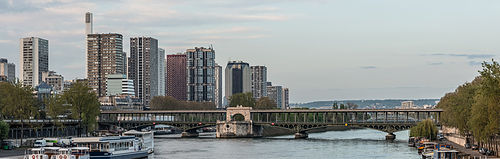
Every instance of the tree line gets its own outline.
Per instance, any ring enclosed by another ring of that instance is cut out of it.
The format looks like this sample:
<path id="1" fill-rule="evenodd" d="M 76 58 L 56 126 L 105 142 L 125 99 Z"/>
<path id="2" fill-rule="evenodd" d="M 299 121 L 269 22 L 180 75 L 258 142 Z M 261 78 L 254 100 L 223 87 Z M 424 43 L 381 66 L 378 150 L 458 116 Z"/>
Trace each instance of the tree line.
<path id="1" fill-rule="evenodd" d="M 493 136 L 500 134 L 500 65 L 495 61 L 493 59 L 491 63 L 485 62 L 482 63 L 482 70 L 479 71 L 480 75 L 475 78 L 472 82 L 467 82 L 460 86 L 453 92 L 448 93 L 443 96 L 437 106 L 439 108 L 444 110 L 440 119 L 440 120 L 444 125 L 454 127 L 458 129 L 461 135 L 466 136 L 472 136 L 475 140 L 486 143 L 490 142 Z"/>
<path id="2" fill-rule="evenodd" d="M 85 132 L 93 131 L 96 127 L 97 121 L 97 117 L 100 113 L 100 104 L 96 94 L 89 88 L 85 82 L 77 82 L 72 84 L 69 89 L 65 90 L 60 94 L 55 94 L 51 95 L 42 101 L 38 100 L 33 88 L 28 86 L 24 86 L 19 82 L 10 83 L 6 82 L 0 82 L 0 120 L 11 119 L 21 120 L 34 119 L 75 119 L 80 120 L 80 128 L 86 127 L 87 131 Z M 61 124 L 56 121 L 58 120 L 53 120 L 57 126 Z M 46 105 L 44 109 L 42 109 L 42 105 Z M 81 134 L 81 130 L 79 130 L 79 134 Z"/>

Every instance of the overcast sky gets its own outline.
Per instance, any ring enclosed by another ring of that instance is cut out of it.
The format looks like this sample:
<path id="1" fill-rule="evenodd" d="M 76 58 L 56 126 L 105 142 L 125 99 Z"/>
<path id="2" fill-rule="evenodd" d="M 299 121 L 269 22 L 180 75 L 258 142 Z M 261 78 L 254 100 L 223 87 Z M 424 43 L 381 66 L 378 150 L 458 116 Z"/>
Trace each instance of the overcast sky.
<path id="1" fill-rule="evenodd" d="M 19 66 L 19 38 L 33 36 L 49 39 L 49 68 L 63 75 L 66 79 L 85 78 L 85 34 L 84 13 L 90 10 L 94 15 L 94 33 L 121 33 L 124 37 L 124 51 L 129 53 L 129 38 L 133 36 L 150 36 L 159 40 L 159 46 L 166 49 L 167 54 L 173 54 L 197 46 L 208 47 L 211 43 L 216 51 L 216 61 L 224 67 L 228 60 L 242 60 L 254 65 L 264 65 L 268 67 L 268 79 L 275 85 L 281 85 L 290 88 L 290 102 L 304 102 L 318 100 L 353 99 L 439 98 L 459 85 L 471 80 L 477 75 L 482 61 L 500 58 L 500 1 L 420 0 L 411 1 L 391 0 L 347 0 L 343 1 L 313 0 L 151 0 L 116 0 L 100 1 L 64 0 L 0 0 L 0 55 Z"/>

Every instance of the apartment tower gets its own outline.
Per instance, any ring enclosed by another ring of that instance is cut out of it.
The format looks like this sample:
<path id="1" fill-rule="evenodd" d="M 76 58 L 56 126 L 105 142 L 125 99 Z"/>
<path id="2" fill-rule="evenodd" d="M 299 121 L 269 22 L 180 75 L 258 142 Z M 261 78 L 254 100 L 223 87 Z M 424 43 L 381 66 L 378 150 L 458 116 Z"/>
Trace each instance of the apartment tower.
<path id="1" fill-rule="evenodd" d="M 48 65 L 49 61 L 48 56 L 48 40 L 36 37 L 27 37 L 20 39 L 20 55 L 21 59 L 20 64 L 20 77 L 19 77 L 22 82 L 24 86 L 37 87 L 42 81 L 42 72 L 48 71 Z"/>
<path id="2" fill-rule="evenodd" d="M 167 55 L 167 77 L 166 75 L 167 82 L 166 86 L 167 84 L 166 90 L 167 96 L 171 96 L 178 100 L 183 100 L 183 101 L 187 100 L 187 83 L 186 58 L 186 54 L 176 54 L 174 55 Z"/>
<path id="3" fill-rule="evenodd" d="M 214 76 L 215 68 L 215 52 L 213 48 L 196 47 L 193 49 L 187 49 L 186 53 L 187 59 L 187 97 L 188 101 L 205 102 L 215 102 L 215 97 L 214 93 L 215 85 L 215 80 Z"/>

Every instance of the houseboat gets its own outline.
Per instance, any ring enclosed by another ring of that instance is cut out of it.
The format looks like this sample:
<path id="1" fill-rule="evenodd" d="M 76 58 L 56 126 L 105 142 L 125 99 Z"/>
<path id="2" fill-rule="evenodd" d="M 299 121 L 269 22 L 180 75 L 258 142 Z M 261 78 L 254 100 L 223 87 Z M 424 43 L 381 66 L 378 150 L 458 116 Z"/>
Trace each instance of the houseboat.
<path id="1" fill-rule="evenodd" d="M 131 130 L 126 132 L 125 133 L 124 131 L 123 136 L 134 136 L 139 139 L 139 143 L 140 149 L 144 149 L 147 150 L 148 153 L 153 153 L 154 151 L 154 136 L 152 131 L 141 131 Z"/>
<path id="2" fill-rule="evenodd" d="M 142 149 L 139 139 L 134 136 L 110 136 L 108 137 L 93 137 L 77 138 L 73 138 L 73 143 L 80 147 L 88 147 L 90 152 L 90 159 L 127 159 L 148 158 L 148 152 L 146 149 Z"/>
<path id="3" fill-rule="evenodd" d="M 163 125 L 159 124 L 161 125 L 155 125 L 154 128 L 154 135 L 164 135 L 173 133 L 172 131 L 172 127 L 167 125 Z"/>

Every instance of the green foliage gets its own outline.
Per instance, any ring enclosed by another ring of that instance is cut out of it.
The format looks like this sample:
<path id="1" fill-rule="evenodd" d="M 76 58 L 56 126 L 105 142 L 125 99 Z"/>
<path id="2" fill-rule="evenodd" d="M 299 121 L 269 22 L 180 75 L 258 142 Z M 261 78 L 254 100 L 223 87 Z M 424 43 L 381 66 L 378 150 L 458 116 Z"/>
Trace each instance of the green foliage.
<path id="1" fill-rule="evenodd" d="M 488 143 L 490 137 L 500 133 L 500 65 L 495 61 L 493 59 L 491 63 L 483 62 L 483 70 L 479 71 L 480 75 L 475 80 L 470 83 L 466 83 L 458 87 L 455 91 L 456 92 L 448 93 L 442 98 L 436 107 L 443 109 L 444 111 L 440 119 L 444 125 L 450 126 L 458 128 L 462 135 L 468 135 L 472 134 L 476 140 Z"/>
<path id="2" fill-rule="evenodd" d="M 276 104 L 277 103 L 268 97 L 262 97 L 258 99 L 255 105 L 254 109 L 275 109 L 277 108 Z"/>
<path id="3" fill-rule="evenodd" d="M 9 127 L 9 125 L 5 122 L 2 120 L 0 122 L 0 141 L 2 141 L 8 137 Z"/>
<path id="4" fill-rule="evenodd" d="M 74 119 L 78 119 L 91 131 L 95 129 L 97 116 L 100 114 L 100 104 L 97 97 L 96 93 L 92 92 L 90 88 L 83 82 L 77 82 L 72 85 L 67 91 L 63 93 L 62 97 L 61 97 L 64 102 L 71 105 L 71 114 Z"/>
<path id="5" fill-rule="evenodd" d="M 58 119 L 58 116 L 65 114 L 66 110 L 67 111 L 66 107 L 64 107 L 64 101 L 61 95 L 53 95 L 55 96 L 51 96 L 45 101 L 46 109 L 46 115 L 50 117 L 52 118 L 50 119 Z M 56 120 L 54 120 L 55 124 L 60 124 L 56 122 L 58 121 Z"/>
<path id="6" fill-rule="evenodd" d="M 28 119 L 37 115 L 37 110 L 35 106 L 36 100 L 32 94 L 33 90 L 31 87 L 25 87 L 20 83 L 14 83 L 0 82 L 0 107 L 4 118 L 13 119 Z"/>
<path id="7" fill-rule="evenodd" d="M 170 96 L 154 96 L 150 103 L 150 106 L 152 110 L 213 110 L 217 108 L 213 102 L 198 102 L 180 101 Z"/>
<path id="8" fill-rule="evenodd" d="M 249 92 L 245 93 L 237 93 L 232 95 L 229 100 L 230 100 L 229 106 L 231 107 L 235 107 L 236 106 L 241 105 L 245 107 L 254 107 L 256 102 L 255 101 L 254 97 L 253 99 L 253 94 Z"/>
<path id="9" fill-rule="evenodd" d="M 413 137 L 423 137 L 428 139 L 433 140 L 437 139 L 437 135 L 438 129 L 437 127 L 432 120 L 428 119 L 427 119 L 418 123 L 417 126 L 411 128 L 410 131 L 410 136 Z"/>
<path id="10" fill-rule="evenodd" d="M 472 105 L 472 117 L 470 123 L 474 137 L 480 141 L 487 142 L 490 137 L 499 133 L 500 133 L 500 65 L 496 61 L 492 61 L 491 65 L 485 62 L 482 65 L 484 70 L 479 71 L 481 79 L 479 88 L 476 95 L 474 99 L 475 102 Z"/>
<path id="11" fill-rule="evenodd" d="M 332 106 L 332 109 L 339 109 L 338 103 L 336 102 L 334 102 Z"/>

